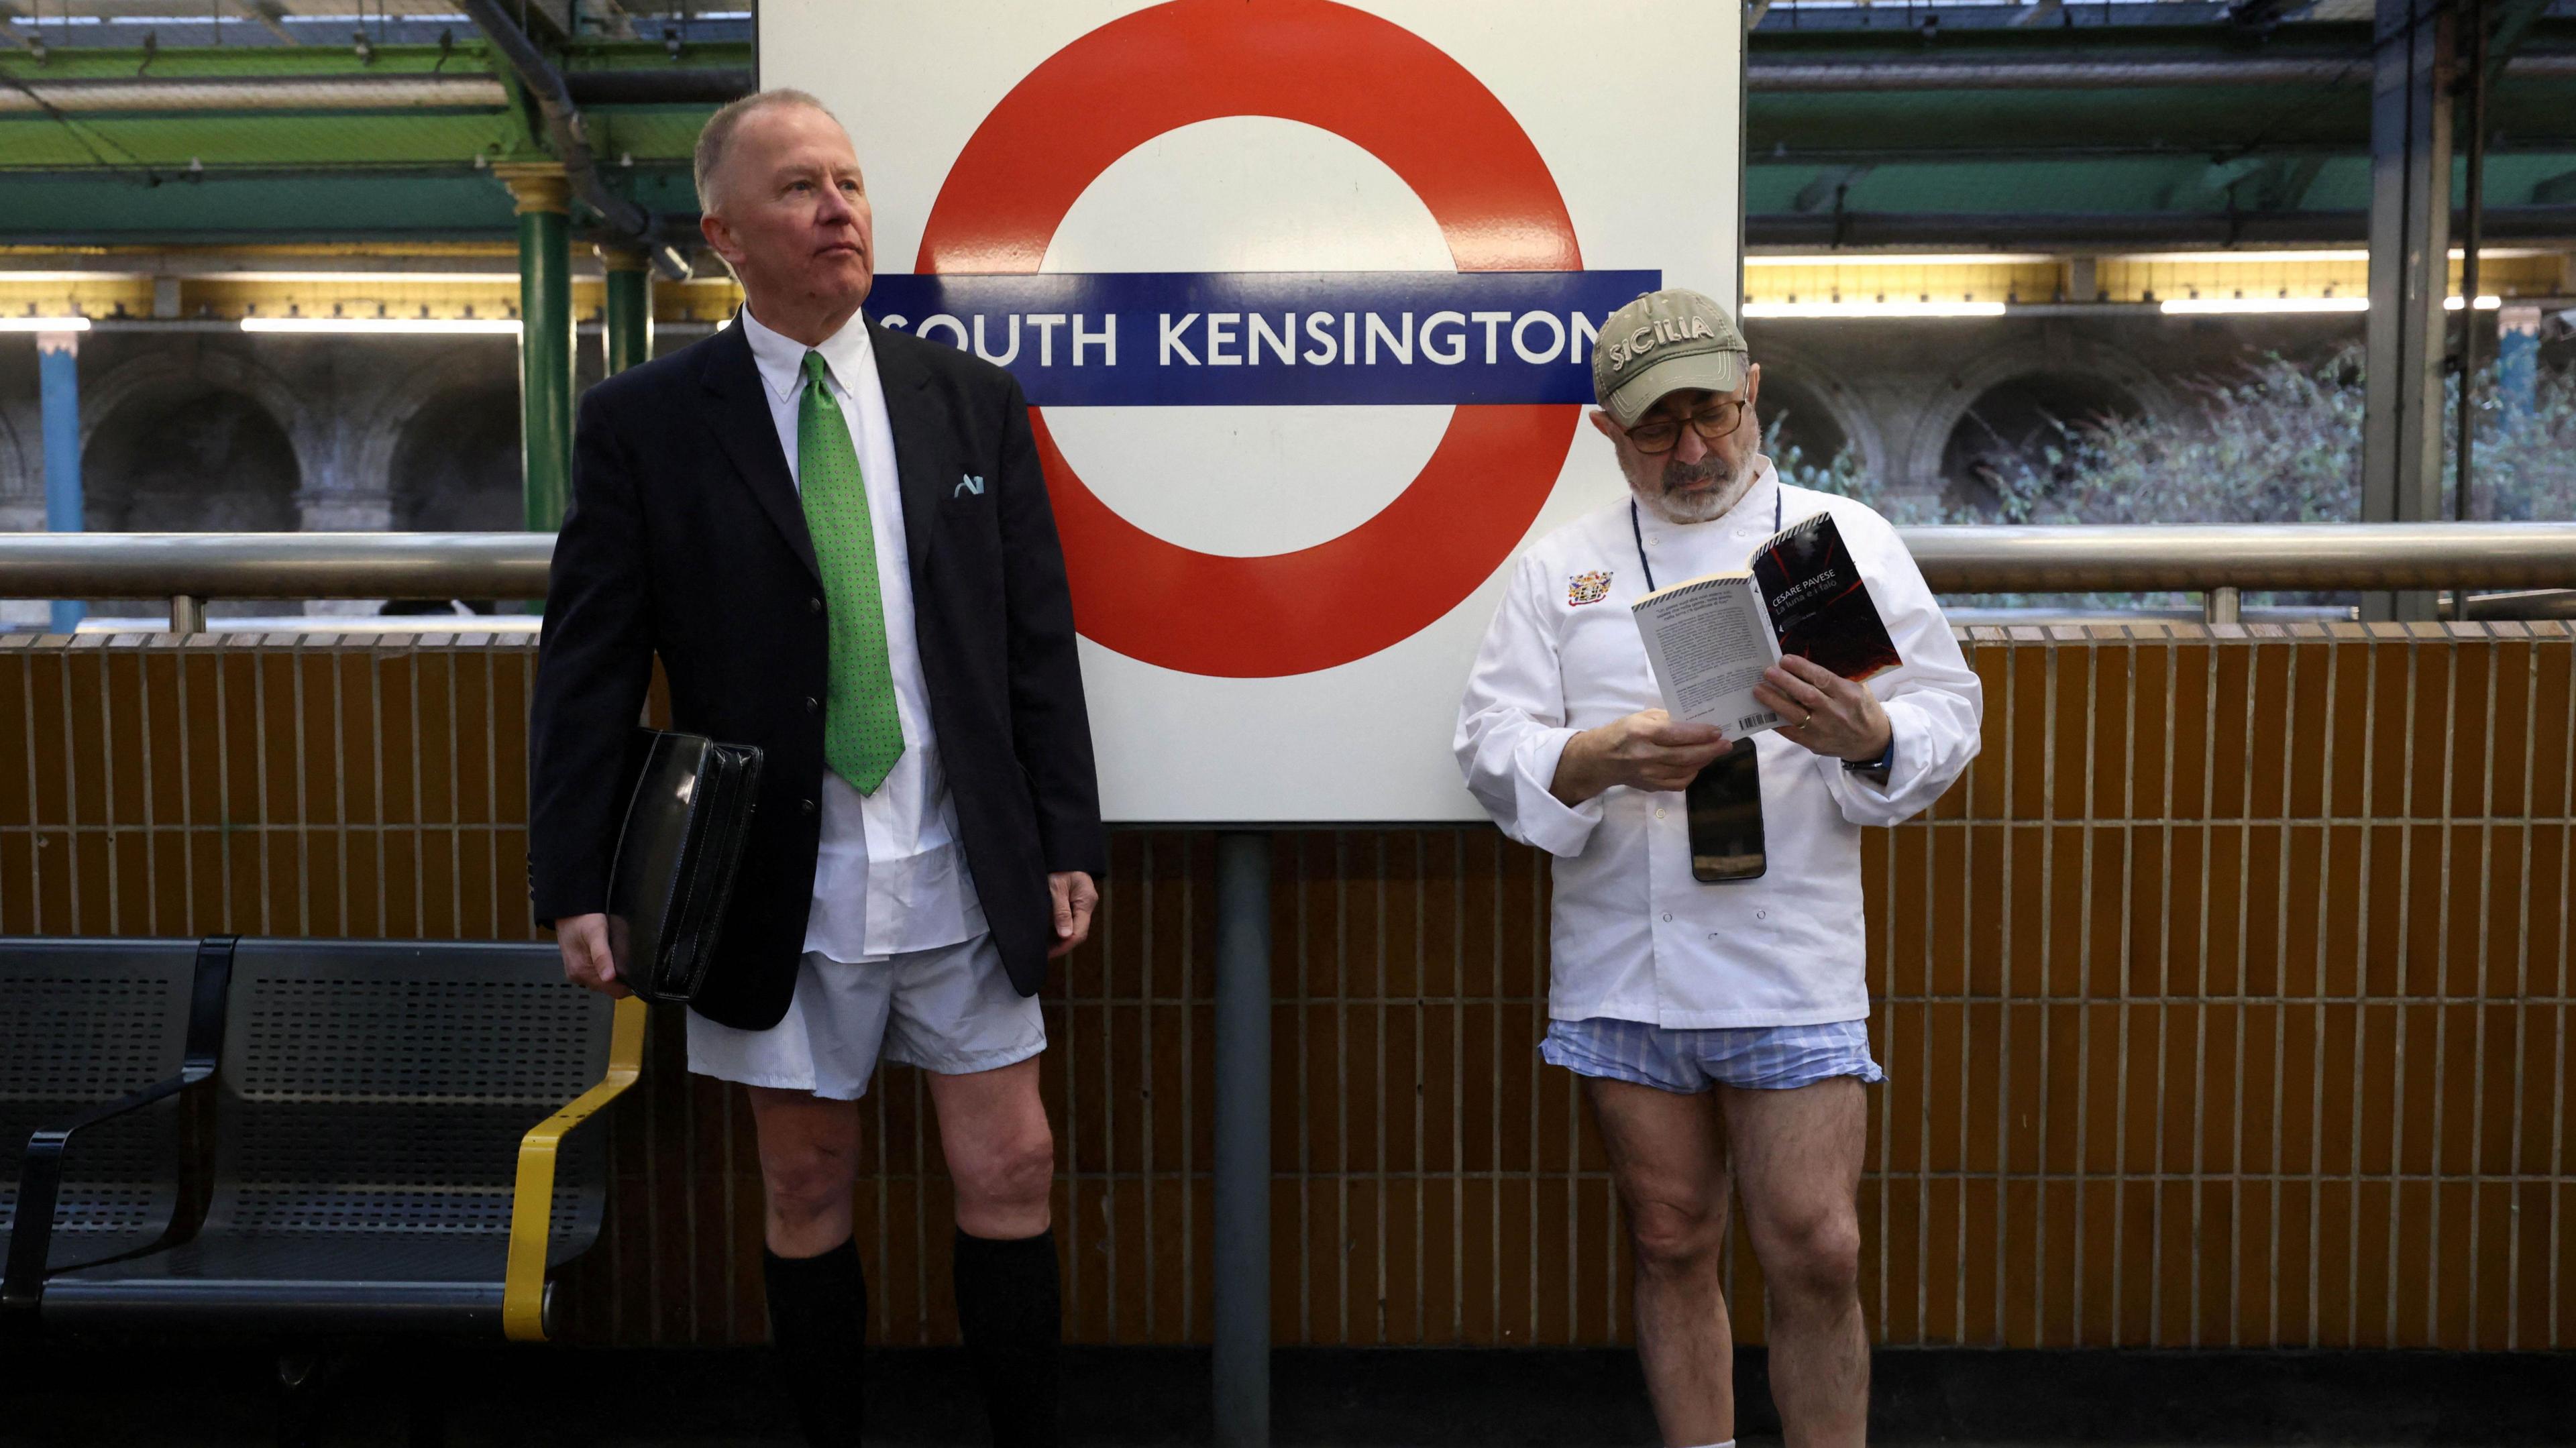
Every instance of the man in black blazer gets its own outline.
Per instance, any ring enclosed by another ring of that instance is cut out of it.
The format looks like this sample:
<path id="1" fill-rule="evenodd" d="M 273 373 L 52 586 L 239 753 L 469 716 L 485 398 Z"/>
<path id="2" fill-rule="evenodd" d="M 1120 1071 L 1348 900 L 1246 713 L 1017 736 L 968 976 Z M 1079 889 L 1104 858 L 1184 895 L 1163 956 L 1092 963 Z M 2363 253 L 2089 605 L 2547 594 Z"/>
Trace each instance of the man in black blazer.
<path id="1" fill-rule="evenodd" d="M 774 90 L 731 104 L 709 120 L 696 152 L 704 235 L 744 284 L 746 308 L 713 337 L 595 385 L 580 407 L 571 507 L 554 552 L 532 721 L 530 871 L 534 913 L 557 930 L 569 979 L 622 995 L 604 914 L 624 748 L 659 656 L 678 728 L 765 751 L 759 799 L 714 966 L 689 1022 L 691 1068 L 750 1088 L 766 1194 L 764 1274 L 777 1360 L 801 1425 L 814 1444 L 857 1443 L 866 1291 L 851 1231 L 860 1096 L 880 1056 L 924 1068 L 956 1194 L 955 1282 L 961 1329 L 1001 1445 L 1053 1442 L 1060 1307 L 1049 1204 L 1054 1147 L 1039 1095 L 1037 992 L 1049 964 L 1085 939 L 1106 854 L 1067 580 L 1021 389 L 1007 373 L 958 350 L 873 326 L 860 313 L 875 263 L 869 201 L 847 133 L 812 96 Z"/>

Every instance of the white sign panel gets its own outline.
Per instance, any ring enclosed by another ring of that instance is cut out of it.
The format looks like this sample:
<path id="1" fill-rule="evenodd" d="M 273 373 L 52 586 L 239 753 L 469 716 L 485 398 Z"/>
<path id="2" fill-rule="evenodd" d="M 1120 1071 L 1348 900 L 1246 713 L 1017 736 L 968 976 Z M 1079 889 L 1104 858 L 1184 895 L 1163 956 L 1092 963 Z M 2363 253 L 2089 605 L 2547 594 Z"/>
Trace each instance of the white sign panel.
<path id="1" fill-rule="evenodd" d="M 1477 820 L 1449 751 L 1457 699 L 1508 565 L 1523 544 L 1621 493 L 1609 446 L 1583 422 L 1593 338 L 1605 316 L 1644 289 L 1685 284 L 1732 303 L 1738 279 L 1740 13 L 1702 0 L 1566 5 L 1545 0 L 1421 0 L 1350 6 L 1315 0 L 1182 0 L 1147 6 L 1080 0 L 948 0 L 935 6 L 772 0 L 759 13 L 761 83 L 813 91 L 847 122 L 869 179 L 880 265 L 868 311 L 887 325 L 974 350 L 1014 371 L 1028 394 L 1069 563 L 1107 812 L 1112 820 L 1193 822 Z"/>

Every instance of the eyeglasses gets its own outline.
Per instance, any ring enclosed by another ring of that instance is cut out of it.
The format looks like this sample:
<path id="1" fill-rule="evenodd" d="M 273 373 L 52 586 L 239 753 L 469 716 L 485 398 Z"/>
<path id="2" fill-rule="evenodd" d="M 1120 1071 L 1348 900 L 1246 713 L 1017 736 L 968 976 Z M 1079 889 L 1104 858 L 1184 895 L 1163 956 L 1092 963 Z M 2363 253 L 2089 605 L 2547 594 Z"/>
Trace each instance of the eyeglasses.
<path id="1" fill-rule="evenodd" d="M 1725 399 L 1707 405 L 1689 415 L 1688 424 L 1704 441 L 1717 441 L 1731 434 L 1740 423 L 1745 403 L 1736 399 Z M 1655 455 L 1671 451 L 1678 445 L 1683 424 L 1681 420 L 1667 418 L 1641 422 L 1627 429 L 1627 438 L 1642 454 Z"/>

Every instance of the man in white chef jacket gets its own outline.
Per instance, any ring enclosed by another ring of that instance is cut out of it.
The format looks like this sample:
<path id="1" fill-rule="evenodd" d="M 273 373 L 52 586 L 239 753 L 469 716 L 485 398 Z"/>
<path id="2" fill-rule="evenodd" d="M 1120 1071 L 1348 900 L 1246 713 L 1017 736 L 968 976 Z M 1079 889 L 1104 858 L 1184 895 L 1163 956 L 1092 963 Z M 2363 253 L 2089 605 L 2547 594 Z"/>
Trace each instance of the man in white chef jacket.
<path id="1" fill-rule="evenodd" d="M 1857 1186 L 1865 1133 L 1864 1085 L 1883 1079 L 1868 1047 L 1860 829 L 1898 823 L 1931 805 L 1978 751 L 1982 692 L 1895 530 L 1861 502 L 1784 485 L 1759 450 L 1756 367 L 1734 322 L 1708 297 L 1671 288 L 1639 298 L 1604 324 L 1593 356 L 1597 427 L 1615 452 L 1631 496 L 1553 532 L 1520 559 L 1464 694 L 1455 747 L 1470 788 L 1506 833 L 1555 856 L 1548 1061 L 1583 1076 L 1635 1243 L 1639 1351 L 1666 1445 L 1680 1448 L 1733 1442 L 1732 1340 L 1718 1272 L 1731 1189 L 1740 1200 L 1767 1293 L 1770 1380 L 1790 1445 L 1861 1444 L 1866 1436 L 1869 1358 L 1858 1290 Z M 1768 671 L 1755 696 L 1790 722 L 1755 737 L 1768 868 L 1758 878 L 1704 883 L 1694 877 L 1683 790 L 1731 745 L 1719 729 L 1669 720 L 1628 605 L 1655 587 L 1744 566 L 1755 547 L 1782 527 L 1830 510 L 1901 654 L 1904 668 L 1857 685 L 1794 655 Z"/>

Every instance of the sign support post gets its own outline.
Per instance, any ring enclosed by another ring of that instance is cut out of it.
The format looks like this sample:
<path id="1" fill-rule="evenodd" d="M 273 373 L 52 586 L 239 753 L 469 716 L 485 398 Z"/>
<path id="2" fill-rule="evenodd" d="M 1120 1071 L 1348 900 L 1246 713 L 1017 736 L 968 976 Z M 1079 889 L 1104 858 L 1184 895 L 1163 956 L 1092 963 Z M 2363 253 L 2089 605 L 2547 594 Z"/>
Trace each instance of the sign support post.
<path id="1" fill-rule="evenodd" d="M 1215 1099 L 1213 1392 L 1216 1448 L 1267 1448 L 1269 1441 L 1269 1342 L 1271 1053 L 1270 906 L 1271 835 L 1264 832 L 1227 832 L 1218 838 L 1216 865 Z"/>

